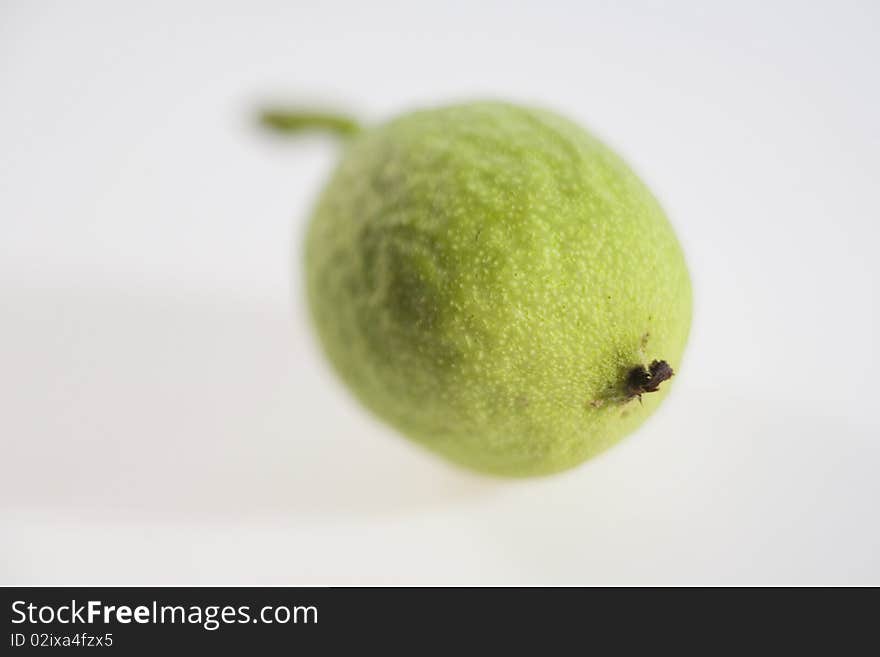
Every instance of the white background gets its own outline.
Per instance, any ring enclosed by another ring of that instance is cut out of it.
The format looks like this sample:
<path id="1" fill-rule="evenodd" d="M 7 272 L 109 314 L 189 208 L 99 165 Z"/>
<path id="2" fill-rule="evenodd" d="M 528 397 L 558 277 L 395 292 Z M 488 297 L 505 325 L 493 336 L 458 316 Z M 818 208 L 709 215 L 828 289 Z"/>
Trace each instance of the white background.
<path id="1" fill-rule="evenodd" d="M 459 583 L 534 584 L 641 583 L 880 583 L 880 497 L 878 187 L 880 176 L 879 4 L 871 2 L 276 2 L 2 2 L 0 15 L 0 583 L 71 583 Z M 274 140 L 253 128 L 252 109 L 265 99 L 334 102 L 374 121 L 415 106 L 488 96 L 547 105 L 589 126 L 625 156 L 661 198 L 686 247 L 697 294 L 693 336 L 673 393 L 659 413 L 623 444 L 572 472 L 540 480 L 500 481 L 455 469 L 402 439 L 363 412 L 335 379 L 316 347 L 300 295 L 299 268 L 290 261 L 315 195 L 338 154 L 331 139 Z"/>

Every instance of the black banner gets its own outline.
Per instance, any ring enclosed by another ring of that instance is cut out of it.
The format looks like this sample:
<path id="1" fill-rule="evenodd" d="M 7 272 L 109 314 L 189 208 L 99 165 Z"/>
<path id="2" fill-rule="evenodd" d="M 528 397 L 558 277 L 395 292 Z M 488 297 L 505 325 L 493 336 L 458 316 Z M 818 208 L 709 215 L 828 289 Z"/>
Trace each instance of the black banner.
<path id="1" fill-rule="evenodd" d="M 816 600 L 815 591 L 727 591 L 725 601 L 716 602 L 718 591 L 652 589 L 426 588 L 87 588 L 1 588 L 4 626 L 0 655 L 47 649 L 123 654 L 179 653 L 190 649 L 201 655 L 216 650 L 253 654 L 255 650 L 311 651 L 306 654 L 331 654 L 354 647 L 371 652 L 387 648 L 404 648 L 410 655 L 436 651 L 440 646 L 468 654 L 477 646 L 531 648 L 541 654 L 576 648 L 584 653 L 611 642 L 617 653 L 652 646 L 676 647 L 713 632 L 716 643 L 756 645 L 747 638 L 761 636 L 761 646 L 791 647 L 791 642 L 807 633 L 814 642 L 833 616 L 831 606 Z M 873 626 L 873 604 L 848 615 L 847 640 Z M 731 595 L 743 599 L 744 604 L 734 605 Z M 812 624 L 810 618 L 822 620 L 823 625 Z M 838 648 L 843 637 L 834 638 Z"/>

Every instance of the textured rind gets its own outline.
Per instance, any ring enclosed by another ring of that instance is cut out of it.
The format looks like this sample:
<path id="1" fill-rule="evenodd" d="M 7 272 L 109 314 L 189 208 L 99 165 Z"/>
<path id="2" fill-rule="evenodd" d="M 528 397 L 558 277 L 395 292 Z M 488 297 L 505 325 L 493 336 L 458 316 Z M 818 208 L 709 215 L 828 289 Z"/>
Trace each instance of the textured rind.
<path id="1" fill-rule="evenodd" d="M 626 398 L 623 386 L 629 368 L 664 358 L 677 372 L 691 322 L 691 287 L 682 251 L 665 215 L 647 188 L 614 153 L 576 125 L 550 112 L 500 103 L 476 103 L 410 113 L 354 138 L 320 198 L 306 238 L 305 261 L 308 299 L 320 339 L 336 370 L 366 406 L 406 435 L 460 464 L 482 471 L 515 476 L 551 473 L 571 467 L 608 447 L 639 425 L 660 404 L 672 381 L 640 401 Z"/>

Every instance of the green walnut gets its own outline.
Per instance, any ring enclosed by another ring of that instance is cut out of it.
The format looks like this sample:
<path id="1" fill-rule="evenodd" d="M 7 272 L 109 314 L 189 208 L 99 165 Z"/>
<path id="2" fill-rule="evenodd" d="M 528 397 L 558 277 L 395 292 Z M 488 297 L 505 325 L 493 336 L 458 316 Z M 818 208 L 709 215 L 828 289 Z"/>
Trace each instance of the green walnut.
<path id="1" fill-rule="evenodd" d="M 279 129 L 328 128 L 349 136 L 341 161 L 321 194 L 306 237 L 304 260 L 308 301 L 320 341 L 337 372 L 363 404 L 403 434 L 452 461 L 483 472 L 513 476 L 541 475 L 568 469 L 601 452 L 640 425 L 658 406 L 679 366 L 689 331 L 692 307 L 691 285 L 683 253 L 672 227 L 651 192 L 616 154 L 576 124 L 549 111 L 498 102 L 479 102 L 413 112 L 363 131 L 343 118 L 269 112 L 264 122 Z"/>

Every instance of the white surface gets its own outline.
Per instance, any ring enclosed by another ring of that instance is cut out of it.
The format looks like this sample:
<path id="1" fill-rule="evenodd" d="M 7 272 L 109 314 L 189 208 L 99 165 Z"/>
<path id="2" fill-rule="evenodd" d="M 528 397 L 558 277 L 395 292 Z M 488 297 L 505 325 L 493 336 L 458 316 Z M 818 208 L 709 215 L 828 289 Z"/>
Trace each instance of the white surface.
<path id="1" fill-rule="evenodd" d="M 876 2 L 776 3 L 525 3 L 83 2 L 6 2 L 0 11 L 0 583 L 880 583 L 880 422 L 877 414 L 880 136 Z M 278 98 L 348 100 L 368 118 L 380 118 L 416 105 L 487 96 L 542 103 L 586 123 L 624 154 L 662 199 L 686 246 L 698 297 L 692 340 L 672 397 L 641 431 L 605 455 L 566 475 L 508 483 L 455 470 L 394 435 L 359 409 L 335 380 L 315 347 L 295 282 L 291 306 L 289 243 L 302 231 L 311 201 L 336 156 L 331 140 L 273 141 L 253 129 L 247 112 L 261 99 Z"/>

